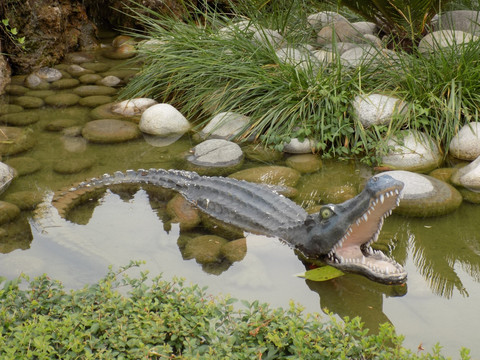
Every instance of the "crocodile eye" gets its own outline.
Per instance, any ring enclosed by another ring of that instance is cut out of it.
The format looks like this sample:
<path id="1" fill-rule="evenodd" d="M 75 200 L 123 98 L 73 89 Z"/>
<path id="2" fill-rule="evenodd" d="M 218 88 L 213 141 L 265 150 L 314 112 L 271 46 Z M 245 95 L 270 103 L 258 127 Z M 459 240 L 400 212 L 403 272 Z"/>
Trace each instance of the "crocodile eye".
<path id="1" fill-rule="evenodd" d="M 321 218 L 325 220 L 326 219 L 330 218 L 334 213 L 334 211 L 329 207 L 322 207 L 320 210 L 320 214 Z"/>

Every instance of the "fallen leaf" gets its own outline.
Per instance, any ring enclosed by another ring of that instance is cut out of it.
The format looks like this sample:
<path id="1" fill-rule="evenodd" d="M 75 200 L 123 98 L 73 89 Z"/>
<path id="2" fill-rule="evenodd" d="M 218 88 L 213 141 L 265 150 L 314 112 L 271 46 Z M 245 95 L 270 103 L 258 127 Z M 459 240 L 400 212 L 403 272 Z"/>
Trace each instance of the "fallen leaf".
<path id="1" fill-rule="evenodd" d="M 345 274 L 341 271 L 331 266 L 327 265 L 322 267 L 316 268 L 297 275 L 299 277 L 305 278 L 305 279 L 313 281 L 324 281 L 329 280 L 343 275 Z"/>

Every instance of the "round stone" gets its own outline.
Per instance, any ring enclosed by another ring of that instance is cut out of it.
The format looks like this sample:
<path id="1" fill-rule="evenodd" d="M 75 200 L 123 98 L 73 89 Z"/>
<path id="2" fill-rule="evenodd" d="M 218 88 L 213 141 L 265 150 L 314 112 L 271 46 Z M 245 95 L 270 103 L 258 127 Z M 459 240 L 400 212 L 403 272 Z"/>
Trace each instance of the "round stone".
<path id="1" fill-rule="evenodd" d="M 149 98 L 133 98 L 135 99 L 125 100 L 120 102 L 113 105 L 111 109 L 112 112 L 121 115 L 125 117 L 138 116 L 142 114 L 145 110 L 154 105 L 159 104 L 156 100 Z"/>
<path id="2" fill-rule="evenodd" d="M 75 87 L 79 85 L 80 83 L 80 81 L 76 79 L 71 78 L 69 79 L 62 79 L 55 82 L 51 83 L 51 88 L 54 89 L 60 90 L 61 89 L 67 89 Z"/>
<path id="3" fill-rule="evenodd" d="M 20 96 L 15 99 L 15 103 L 20 106 L 24 108 L 30 108 L 30 109 L 42 107 L 44 105 L 44 101 L 40 98 L 32 96 Z"/>
<path id="4" fill-rule="evenodd" d="M 33 191 L 20 191 L 13 193 L 9 193 L 5 198 L 6 201 L 15 205 L 22 211 L 29 210 L 33 210 L 43 199 L 43 195 L 41 192 Z"/>
<path id="5" fill-rule="evenodd" d="M 461 186 L 471 191 L 480 191 L 480 155 L 478 158 L 469 164 L 459 169 L 453 173 L 451 179 L 452 183 L 456 185 Z"/>
<path id="6" fill-rule="evenodd" d="M 63 107 L 72 106 L 76 104 L 77 104 L 80 99 L 79 95 L 68 93 L 61 93 L 57 94 L 51 95 L 45 98 L 45 103 L 46 103 L 51 106 L 59 107 Z"/>
<path id="7" fill-rule="evenodd" d="M 247 127 L 250 121 L 250 118 L 241 114 L 233 112 L 222 112 L 213 117 L 203 129 L 199 132 L 199 136 L 203 139 L 208 138 L 231 139 L 235 137 L 241 130 Z"/>
<path id="8" fill-rule="evenodd" d="M 88 169 L 92 167 L 94 163 L 94 160 L 87 158 L 73 158 L 69 159 L 63 159 L 56 162 L 53 166 L 53 170 L 58 173 L 63 174 L 73 174 L 81 172 Z"/>
<path id="9" fill-rule="evenodd" d="M 131 122 L 113 119 L 104 119 L 100 120 L 94 120 L 86 124 L 82 131 L 82 136 L 90 142 L 99 143 L 115 143 L 122 142 L 138 138 L 141 134 L 137 125 Z"/>
<path id="10" fill-rule="evenodd" d="M 286 165 L 302 173 L 312 173 L 320 170 L 322 166 L 322 162 L 319 156 L 312 154 L 301 154 L 299 155 L 293 155 L 287 158 Z"/>
<path id="11" fill-rule="evenodd" d="M 26 131 L 20 128 L 14 127 L 8 127 L 2 126 L 0 129 L 0 155 L 13 155 L 31 149 L 35 144 L 35 139 L 32 132 Z"/>
<path id="12" fill-rule="evenodd" d="M 45 126 L 45 130 L 55 132 L 62 131 L 65 129 L 70 128 L 77 125 L 79 123 L 74 119 L 65 118 L 61 119 L 56 119 L 52 121 Z"/>
<path id="13" fill-rule="evenodd" d="M 101 76 L 97 74 L 84 74 L 78 78 L 79 81 L 84 84 L 94 84 L 98 81 L 102 79 L 102 76 Z"/>
<path id="14" fill-rule="evenodd" d="M 96 84 L 105 86 L 114 87 L 120 85 L 122 81 L 121 79 L 115 76 L 109 75 L 110 76 L 106 76 L 100 80 L 97 81 Z"/>
<path id="15" fill-rule="evenodd" d="M 69 63 L 78 64 L 94 61 L 95 59 L 95 54 L 92 52 L 74 52 L 66 54 L 65 58 L 65 62 Z"/>
<path id="16" fill-rule="evenodd" d="M 35 89 L 39 90 L 48 89 L 49 87 L 49 83 L 41 78 L 35 74 L 29 74 L 25 79 L 25 86 L 30 89 Z"/>
<path id="17" fill-rule="evenodd" d="M 190 124 L 186 118 L 174 107 L 170 104 L 162 103 L 163 104 L 158 104 L 148 107 L 142 114 L 139 125 L 140 130 L 145 133 L 152 135 L 167 136 L 174 134 L 182 134 L 189 130 Z"/>
<path id="18" fill-rule="evenodd" d="M 243 153 L 240 147 L 235 143 L 221 139 L 210 139 L 212 140 L 207 140 L 197 145 L 193 149 L 193 155 L 187 157 L 188 161 L 195 165 L 207 167 L 227 167 L 235 165 L 241 162 L 243 158 Z"/>
<path id="19" fill-rule="evenodd" d="M 93 74 L 94 72 L 94 71 L 86 69 L 78 65 L 74 64 L 72 65 L 70 65 L 66 70 L 68 73 L 74 77 L 79 77 L 86 74 Z"/>
<path id="20" fill-rule="evenodd" d="M 251 160 L 261 162 L 273 162 L 281 160 L 283 157 L 283 153 L 266 147 L 260 144 L 251 144 L 244 147 L 243 148 L 246 157 Z"/>
<path id="21" fill-rule="evenodd" d="M 102 55 L 110 59 L 119 60 L 128 59 L 134 57 L 136 54 L 136 49 L 134 45 L 126 43 L 125 43 L 115 48 L 108 48 L 103 51 Z"/>
<path id="22" fill-rule="evenodd" d="M 7 223 L 13 220 L 20 215 L 20 211 L 19 207 L 11 203 L 4 201 L 0 201 L 0 225 L 6 224 Z"/>
<path id="23" fill-rule="evenodd" d="M 109 103 L 106 104 L 98 106 L 91 110 L 90 114 L 91 118 L 96 119 L 125 119 L 125 117 L 119 114 L 114 113 L 111 111 L 112 107 L 115 104 Z"/>
<path id="24" fill-rule="evenodd" d="M 403 194 L 399 205 L 393 212 L 404 215 L 420 217 L 438 216 L 447 214 L 456 210 L 462 202 L 462 197 L 458 190 L 446 183 L 430 176 L 406 171 L 391 171 L 381 174 L 386 174 L 404 183 Z"/>
<path id="25" fill-rule="evenodd" d="M 228 177 L 239 180 L 243 180 L 256 183 L 262 183 L 271 185 L 295 187 L 301 175 L 298 171 L 288 167 L 278 166 L 261 166 L 242 170 L 232 174 Z"/>
<path id="26" fill-rule="evenodd" d="M 7 114 L 16 113 L 23 111 L 23 107 L 19 106 L 21 105 L 9 104 L 0 104 L 0 116 L 3 115 Z"/>
<path id="27" fill-rule="evenodd" d="M 32 124 L 36 122 L 40 119 L 39 115 L 37 113 L 29 111 L 25 111 L 23 112 L 14 113 L 10 114 L 7 114 L 0 116 L 0 122 L 6 124 L 14 126 L 26 126 Z"/>
<path id="28" fill-rule="evenodd" d="M 83 97 L 99 95 L 105 95 L 107 96 L 115 94 L 117 90 L 111 87 L 104 86 L 98 85 L 82 85 L 84 86 L 80 86 L 73 90 L 75 94 Z"/>
<path id="29" fill-rule="evenodd" d="M 41 167 L 41 163 L 36 159 L 28 157 L 13 157 L 4 162 L 11 167 L 17 172 L 18 176 L 28 175 L 37 172 Z"/>
<path id="30" fill-rule="evenodd" d="M 166 210 L 170 217 L 172 223 L 178 223 L 181 231 L 187 231 L 192 229 L 199 225 L 201 221 L 198 208 L 189 202 L 181 195 L 177 194 L 167 203 Z"/>
<path id="31" fill-rule="evenodd" d="M 360 121 L 365 128 L 367 128 L 373 125 L 379 125 L 388 124 L 393 118 L 402 114 L 406 111 L 406 104 L 401 100 L 395 97 L 378 94 L 372 94 L 368 95 L 360 95 L 356 96 L 352 104 L 353 112 L 354 110 L 354 117 Z"/>
<path id="32" fill-rule="evenodd" d="M 80 99 L 79 102 L 80 105 L 88 107 L 97 107 L 105 104 L 113 102 L 113 98 L 109 96 L 101 95 L 96 95 L 94 96 L 88 96 Z"/>
<path id="33" fill-rule="evenodd" d="M 37 70 L 36 70 L 34 74 L 38 76 L 39 78 L 48 82 L 52 82 L 60 80 L 62 78 L 62 74 L 58 69 L 47 67 L 43 67 Z"/>
<path id="34" fill-rule="evenodd" d="M 283 151 L 287 153 L 297 154 L 301 154 L 310 153 L 313 151 L 311 150 L 315 148 L 315 141 L 311 139 L 304 139 L 301 141 L 296 138 L 292 138 L 289 143 L 284 144 L 284 148 Z"/>

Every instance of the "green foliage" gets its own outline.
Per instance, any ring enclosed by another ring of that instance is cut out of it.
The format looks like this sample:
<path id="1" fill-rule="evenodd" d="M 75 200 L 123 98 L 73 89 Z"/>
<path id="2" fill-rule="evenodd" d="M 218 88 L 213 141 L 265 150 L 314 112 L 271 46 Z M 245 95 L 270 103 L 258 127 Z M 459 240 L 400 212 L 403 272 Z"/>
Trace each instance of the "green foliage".
<path id="1" fill-rule="evenodd" d="M 332 316 L 329 321 L 322 321 L 317 314 L 304 316 L 301 309 L 292 304 L 288 310 L 270 308 L 264 304 L 242 301 L 240 306 L 235 299 L 212 297 L 197 285 L 187 286 L 182 280 L 162 281 L 159 277 L 148 281 L 145 272 L 136 278 L 129 277 L 124 271 L 139 263 L 132 264 L 115 272 L 111 271 L 99 282 L 79 290 L 65 291 L 59 282 L 51 280 L 45 275 L 28 282 L 26 287 L 20 279 L 9 281 L 0 278 L 0 345 L 0 358 L 5 359 L 142 359 L 175 359 L 288 359 L 444 359 L 435 348 L 433 353 L 419 356 L 402 347 L 402 337 L 396 335 L 391 324 L 382 325 L 378 334 L 370 334 L 363 326 L 359 318 L 349 319 L 340 322 Z M 468 359 L 468 350 L 462 350 L 462 358 Z"/>
<path id="2" fill-rule="evenodd" d="M 12 27 L 11 28 L 9 19 L 2 19 L 1 24 L 4 26 L 2 27 L 3 31 L 10 40 L 13 43 L 17 46 L 23 49 L 25 49 L 25 37 L 19 37 L 18 34 L 18 30 L 16 27 Z"/>
<path id="3" fill-rule="evenodd" d="M 328 266 L 324 266 L 313 269 L 307 271 L 297 276 L 302 277 L 308 280 L 315 281 L 325 281 L 344 275 L 344 273 L 340 270 L 331 266 L 326 265 Z"/>

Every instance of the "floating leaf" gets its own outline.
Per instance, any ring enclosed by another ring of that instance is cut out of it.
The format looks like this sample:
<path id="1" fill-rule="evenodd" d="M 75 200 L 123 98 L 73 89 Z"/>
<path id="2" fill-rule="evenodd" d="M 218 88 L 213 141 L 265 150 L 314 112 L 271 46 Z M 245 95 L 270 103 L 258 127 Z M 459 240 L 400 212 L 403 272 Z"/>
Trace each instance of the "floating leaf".
<path id="1" fill-rule="evenodd" d="M 8 26 L 9 24 L 9 19 L 3 19 L 2 21 L 3 25 Z"/>
<path id="2" fill-rule="evenodd" d="M 329 280 L 343 275 L 345 274 L 341 271 L 329 265 L 317 268 L 310 270 L 296 276 L 302 277 L 308 280 L 315 281 L 324 281 Z"/>

